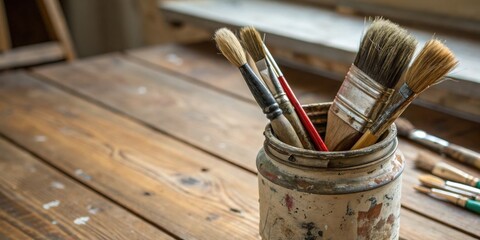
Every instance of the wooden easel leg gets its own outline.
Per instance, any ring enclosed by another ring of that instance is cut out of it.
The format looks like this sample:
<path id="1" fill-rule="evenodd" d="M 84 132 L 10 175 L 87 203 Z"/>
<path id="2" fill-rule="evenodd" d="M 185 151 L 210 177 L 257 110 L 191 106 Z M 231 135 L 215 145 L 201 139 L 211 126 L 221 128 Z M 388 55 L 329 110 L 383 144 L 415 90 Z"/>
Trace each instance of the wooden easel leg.
<path id="1" fill-rule="evenodd" d="M 5 9 L 4 2 L 3 0 L 0 0 L 0 52 L 4 52 L 9 50 L 11 47 L 10 33 L 9 32 L 8 22 Z"/>
<path id="2" fill-rule="evenodd" d="M 59 41 L 64 51 L 67 61 L 71 61 L 75 59 L 76 55 L 74 50 L 68 28 L 66 24 L 65 18 L 61 10 L 59 5 L 58 0 L 38 0 L 38 2 L 45 20 L 48 30 L 52 37 Z"/>

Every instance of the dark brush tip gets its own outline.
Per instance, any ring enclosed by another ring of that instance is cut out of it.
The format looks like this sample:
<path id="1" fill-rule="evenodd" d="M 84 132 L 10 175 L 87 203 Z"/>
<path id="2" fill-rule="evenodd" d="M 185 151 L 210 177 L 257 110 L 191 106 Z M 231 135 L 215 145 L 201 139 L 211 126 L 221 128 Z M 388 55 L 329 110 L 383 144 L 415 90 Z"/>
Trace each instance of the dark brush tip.
<path id="1" fill-rule="evenodd" d="M 373 21 L 363 37 L 357 54 L 354 63 L 355 65 L 378 83 L 388 88 L 393 88 L 399 80 L 411 61 L 417 42 L 413 36 L 409 34 L 406 30 L 387 20 L 379 18 Z"/>

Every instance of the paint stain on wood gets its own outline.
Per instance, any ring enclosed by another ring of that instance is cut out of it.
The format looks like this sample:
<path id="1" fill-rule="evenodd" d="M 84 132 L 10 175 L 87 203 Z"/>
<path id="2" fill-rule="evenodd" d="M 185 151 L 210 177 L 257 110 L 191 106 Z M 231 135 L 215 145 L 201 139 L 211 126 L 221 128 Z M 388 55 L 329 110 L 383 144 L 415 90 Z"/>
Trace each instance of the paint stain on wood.
<path id="1" fill-rule="evenodd" d="M 60 205 L 60 201 L 59 200 L 56 200 L 43 204 L 43 208 L 46 210 L 47 210 L 54 207 L 58 207 Z"/>
<path id="2" fill-rule="evenodd" d="M 190 186 L 195 185 L 200 182 L 200 181 L 192 177 L 182 177 L 180 180 L 180 181 L 183 185 L 187 185 Z"/>
<path id="3" fill-rule="evenodd" d="M 82 217 L 77 218 L 74 220 L 74 224 L 79 225 L 85 225 L 90 219 L 90 217 L 86 216 L 84 216 Z"/>

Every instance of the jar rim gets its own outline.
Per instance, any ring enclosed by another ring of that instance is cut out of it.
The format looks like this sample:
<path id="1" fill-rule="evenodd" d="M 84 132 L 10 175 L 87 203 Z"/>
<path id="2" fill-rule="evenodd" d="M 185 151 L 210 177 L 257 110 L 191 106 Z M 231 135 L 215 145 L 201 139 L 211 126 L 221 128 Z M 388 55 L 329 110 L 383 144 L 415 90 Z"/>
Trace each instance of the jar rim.
<path id="1" fill-rule="evenodd" d="M 337 168 L 356 167 L 374 162 L 390 154 L 396 150 L 398 145 L 398 141 L 396 137 L 397 133 L 395 124 L 392 124 L 387 131 L 377 143 L 367 147 L 355 150 L 337 151 L 325 152 L 300 148 L 289 145 L 281 141 L 274 135 L 270 124 L 267 124 L 264 134 L 266 139 L 264 144 L 264 148 L 269 155 L 273 155 L 274 159 L 293 165 L 309 167 L 332 168 Z"/>

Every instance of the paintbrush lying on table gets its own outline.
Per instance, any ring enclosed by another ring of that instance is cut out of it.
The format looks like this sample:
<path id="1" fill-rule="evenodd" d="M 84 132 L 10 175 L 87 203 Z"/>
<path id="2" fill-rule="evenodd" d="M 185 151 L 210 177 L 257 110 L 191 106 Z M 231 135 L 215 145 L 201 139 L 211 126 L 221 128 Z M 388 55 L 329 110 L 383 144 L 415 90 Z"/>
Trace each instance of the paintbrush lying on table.
<path id="1" fill-rule="evenodd" d="M 286 118 L 289 120 L 302 143 L 305 149 L 315 149 L 309 138 L 292 104 L 286 95 L 278 79 L 274 74 L 271 64 L 267 60 L 265 50 L 263 46 L 263 42 L 259 33 L 252 27 L 245 27 L 241 29 L 240 33 L 242 44 L 254 61 L 260 74 L 266 85 L 272 94 L 282 110 Z"/>
<path id="2" fill-rule="evenodd" d="M 476 188 L 463 184 L 451 181 L 445 180 L 441 178 L 428 174 L 419 177 L 420 182 L 424 185 L 428 187 L 441 189 L 447 191 L 459 194 L 467 197 L 473 200 L 480 201 L 480 189 Z"/>
<path id="3" fill-rule="evenodd" d="M 454 193 L 435 188 L 429 188 L 421 186 L 414 186 L 414 188 L 418 191 L 441 200 L 449 202 L 464 208 L 475 213 L 480 214 L 480 202 L 473 200 L 459 194 Z"/>
<path id="4" fill-rule="evenodd" d="M 272 129 L 278 138 L 285 143 L 296 147 L 303 148 L 302 144 L 291 124 L 285 117 L 282 111 L 272 95 L 262 82 L 256 75 L 248 64 L 247 62 L 245 53 L 240 43 L 234 34 L 230 30 L 223 28 L 216 31 L 214 38 L 218 48 L 227 59 L 229 61 L 237 67 L 238 67 L 245 81 L 256 101 L 271 122 Z"/>
<path id="5" fill-rule="evenodd" d="M 428 147 L 433 150 L 442 154 L 444 154 L 460 162 L 480 169 L 480 153 L 471 150 L 458 145 L 452 144 L 445 140 L 439 138 L 435 136 L 429 134 L 424 131 L 416 129 L 411 122 L 404 118 L 400 118 L 395 121 L 398 131 L 398 135 L 405 137 L 418 143 Z"/>
<path id="6" fill-rule="evenodd" d="M 457 61 L 451 51 L 443 44 L 437 40 L 430 40 L 425 45 L 411 66 L 407 71 L 405 75 L 405 82 L 394 94 L 389 104 L 378 117 L 371 126 L 354 145 L 351 149 L 358 149 L 369 146 L 375 143 L 379 138 L 388 128 L 401 114 L 418 95 L 433 85 L 442 80 L 445 75 L 449 72 L 457 65 Z"/>
<path id="7" fill-rule="evenodd" d="M 403 29 L 391 22 L 380 18 L 373 21 L 363 37 L 354 62 L 348 72 L 338 92 L 328 113 L 328 120 L 326 134 L 326 144 L 331 151 L 335 150 L 337 151 L 350 149 L 361 136 L 368 126 L 377 116 L 388 102 L 393 91 L 394 87 L 407 67 L 413 55 L 417 43 L 415 39 Z"/>
<path id="8" fill-rule="evenodd" d="M 430 156 L 420 152 L 417 157 L 415 161 L 415 167 L 422 169 L 431 173 L 434 175 L 442 178 L 448 180 L 465 184 L 480 189 L 480 179 L 469 174 L 449 164 L 440 161 Z"/>

